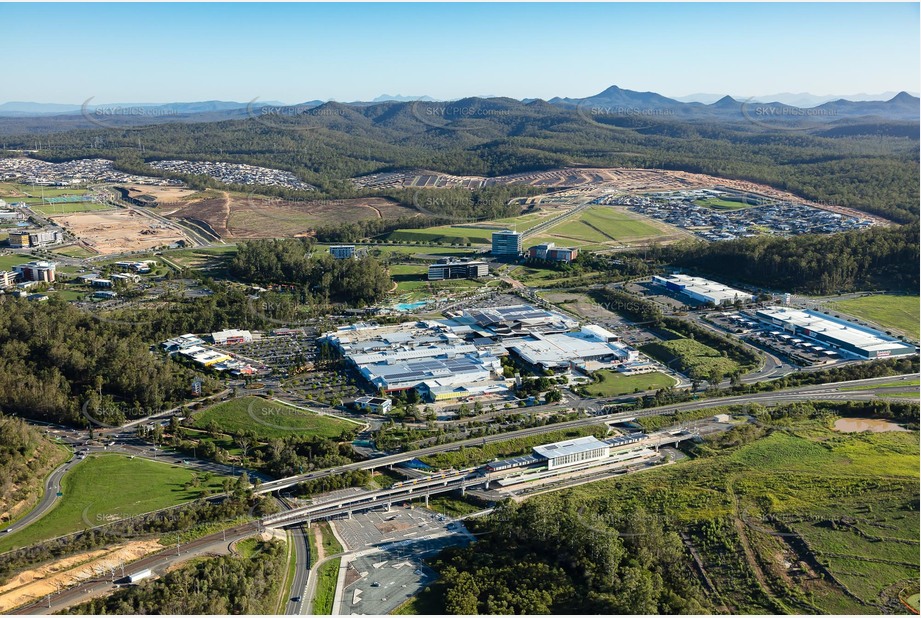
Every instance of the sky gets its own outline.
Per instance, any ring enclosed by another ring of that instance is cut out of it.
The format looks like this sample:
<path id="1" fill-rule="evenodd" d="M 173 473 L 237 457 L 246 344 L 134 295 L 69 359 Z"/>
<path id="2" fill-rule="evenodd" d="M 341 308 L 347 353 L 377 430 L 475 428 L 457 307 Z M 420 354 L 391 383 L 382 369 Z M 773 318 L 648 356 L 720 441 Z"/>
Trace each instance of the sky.
<path id="1" fill-rule="evenodd" d="M 4 51 L 0 100 L 50 103 L 161 102 L 214 100 L 303 102 L 311 100 L 368 101 L 380 95 L 431 96 L 444 101 L 478 94 L 519 98 L 586 97 L 612 86 L 676 97 L 696 93 L 724 93 L 749 96 L 781 92 L 844 94 L 919 91 L 919 3 L 703 3 L 692 3 L 334 4 L 163 3 L 159 4 L 0 4 Z"/>

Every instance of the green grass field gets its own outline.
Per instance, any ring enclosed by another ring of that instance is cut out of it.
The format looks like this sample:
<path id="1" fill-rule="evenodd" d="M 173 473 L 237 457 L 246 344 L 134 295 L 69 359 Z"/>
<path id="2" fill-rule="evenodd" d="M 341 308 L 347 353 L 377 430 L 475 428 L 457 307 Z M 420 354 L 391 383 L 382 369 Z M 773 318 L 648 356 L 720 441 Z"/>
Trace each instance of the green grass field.
<path id="1" fill-rule="evenodd" d="M 9 255 L 0 255 L 0 270 L 11 270 L 12 267 L 17 265 L 26 263 L 35 259 L 34 256 L 27 254 L 13 254 Z"/>
<path id="2" fill-rule="evenodd" d="M 42 196 L 48 198 L 75 195 L 81 195 L 86 194 L 87 190 L 76 187 L 69 187 L 61 188 L 34 186 L 8 182 L 6 183 L 0 183 L 0 199 L 4 199 L 7 203 L 13 203 L 24 202 L 30 206 L 42 203 Z"/>
<path id="3" fill-rule="evenodd" d="M 63 215 L 84 212 L 104 210 L 111 210 L 112 206 L 90 202 L 73 202 L 71 203 L 37 204 L 32 206 L 33 210 L 45 216 Z"/>
<path id="4" fill-rule="evenodd" d="M 560 224 L 542 231 L 539 235 L 527 238 L 524 244 L 529 246 L 553 241 L 557 246 L 567 246 L 590 250 L 600 249 L 612 245 L 624 244 L 638 239 L 662 235 L 662 231 L 648 222 L 622 209 L 599 206 L 586 209 L 573 218 L 564 220 Z"/>
<path id="5" fill-rule="evenodd" d="M 43 540 L 124 518 L 190 501 L 198 498 L 203 489 L 221 490 L 223 478 L 217 477 L 199 487 L 184 488 L 184 484 L 196 476 L 192 470 L 138 458 L 132 459 L 122 455 L 105 454 L 91 456 L 76 465 L 63 476 L 61 485 L 63 495 L 53 509 L 41 518 L 22 530 L 0 538 L 0 551 L 28 545 Z"/>
<path id="6" fill-rule="evenodd" d="M 79 245 L 70 246 L 53 250 L 53 253 L 70 257 L 79 258 L 87 258 L 97 254 Z"/>
<path id="7" fill-rule="evenodd" d="M 629 394 L 637 391 L 654 390 L 676 385 L 675 379 L 665 374 L 658 372 L 636 375 L 625 375 L 611 370 L 603 370 L 595 373 L 600 377 L 600 381 L 588 385 L 587 389 L 590 394 L 597 397 L 608 397 Z"/>
<path id="8" fill-rule="evenodd" d="M 898 295 L 880 294 L 830 303 L 831 308 L 878 324 L 887 329 L 892 328 L 903 332 L 917 341 L 921 336 L 921 328 L 918 323 L 921 318 L 921 298 L 916 295 Z"/>
<path id="9" fill-rule="evenodd" d="M 337 438 L 345 431 L 355 430 L 358 424 L 301 410 L 272 401 L 256 397 L 242 397 L 225 402 L 194 414 L 193 426 L 204 429 L 213 421 L 222 431 L 230 433 L 248 430 L 254 431 L 258 439 L 264 440 L 291 435 L 295 433 L 328 438 Z"/>
<path id="10" fill-rule="evenodd" d="M 708 374 L 714 370 L 720 372 L 723 376 L 728 375 L 739 368 L 738 363 L 721 355 L 719 351 L 694 340 L 682 338 L 669 341 L 662 341 L 644 345 L 639 350 L 667 364 L 677 359 L 677 368 L 684 373 L 689 375 L 693 374 L 705 379 Z"/>

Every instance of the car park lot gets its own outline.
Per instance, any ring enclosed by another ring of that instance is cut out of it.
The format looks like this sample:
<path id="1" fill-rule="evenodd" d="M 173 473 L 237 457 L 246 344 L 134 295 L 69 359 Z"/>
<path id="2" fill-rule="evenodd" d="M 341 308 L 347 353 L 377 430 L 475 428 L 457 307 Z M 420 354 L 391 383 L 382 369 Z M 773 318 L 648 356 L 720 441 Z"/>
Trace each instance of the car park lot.
<path id="1" fill-rule="evenodd" d="M 836 353 L 830 355 L 831 350 L 823 346 L 819 346 L 800 337 L 793 336 L 775 327 L 768 326 L 734 312 L 711 314 L 707 316 L 710 321 L 737 337 L 741 338 L 757 346 L 782 356 L 801 366 L 831 365 L 844 360 Z"/>
<path id="2" fill-rule="evenodd" d="M 468 543 L 473 539 L 461 523 L 427 509 L 394 506 L 390 511 L 376 511 L 352 515 L 352 519 L 337 520 L 334 524 L 340 537 L 355 554 L 344 559 L 342 566 L 345 570 L 343 591 L 339 594 L 339 614 L 362 614 L 383 615 L 388 614 L 436 580 L 438 575 L 423 562 L 449 546 Z"/>

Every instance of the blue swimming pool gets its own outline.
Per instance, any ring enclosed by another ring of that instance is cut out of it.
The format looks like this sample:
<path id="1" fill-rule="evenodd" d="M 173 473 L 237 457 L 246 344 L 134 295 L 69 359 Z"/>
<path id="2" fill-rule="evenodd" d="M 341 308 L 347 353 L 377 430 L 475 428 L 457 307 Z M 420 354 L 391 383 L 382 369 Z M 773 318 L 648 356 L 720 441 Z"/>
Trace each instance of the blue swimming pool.
<path id="1" fill-rule="evenodd" d="M 400 303 L 395 305 L 394 308 L 400 311 L 411 311 L 423 307 L 427 305 L 429 301 L 418 301 L 420 302 L 408 303 Z"/>

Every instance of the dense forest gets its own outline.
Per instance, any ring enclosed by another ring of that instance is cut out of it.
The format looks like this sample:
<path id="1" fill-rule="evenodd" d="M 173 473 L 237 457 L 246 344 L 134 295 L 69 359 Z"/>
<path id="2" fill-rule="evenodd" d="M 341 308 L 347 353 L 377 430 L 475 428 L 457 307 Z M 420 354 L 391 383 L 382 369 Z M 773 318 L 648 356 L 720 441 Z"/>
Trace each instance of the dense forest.
<path id="1" fill-rule="evenodd" d="M 171 572 L 159 579 L 124 588 L 106 597 L 98 598 L 70 608 L 66 613 L 79 615 L 126 614 L 192 615 L 197 614 L 215 615 L 274 614 L 279 587 L 285 579 L 286 553 L 284 544 L 276 540 L 255 542 L 253 548 L 244 555 L 230 555 L 199 561 Z"/>
<path id="2" fill-rule="evenodd" d="M 298 115 L 274 118 L 270 124 L 255 118 L 204 123 L 164 124 L 131 130 L 85 129 L 43 135 L 37 157 L 56 161 L 87 157 L 112 157 L 121 170 L 154 175 L 146 161 L 169 158 L 247 163 L 288 170 L 320 189 L 313 196 L 348 197 L 374 194 L 357 188 L 347 179 L 371 173 L 413 168 L 453 173 L 493 176 L 573 165 L 654 168 L 687 171 L 763 183 L 815 200 L 857 208 L 903 223 L 919 220 L 918 123 L 887 121 L 849 125 L 848 131 L 826 131 L 827 126 L 808 131 L 775 131 L 747 121 L 684 121 L 662 117 L 635 119 L 587 119 L 581 111 L 536 101 L 524 103 L 508 99 L 470 99 L 456 102 L 474 118 L 447 119 L 443 127 L 421 118 L 413 103 L 386 102 L 357 108 L 330 102 Z M 8 148 L 35 148 L 39 145 L 32 135 L 4 138 Z M 206 177 L 188 177 L 193 186 L 217 186 L 218 182 Z M 266 190 L 270 195 L 289 196 L 297 192 L 276 188 Z"/>
<path id="3" fill-rule="evenodd" d="M 565 494 L 554 494 L 534 498 L 520 505 L 508 500 L 488 517 L 467 522 L 479 541 L 473 546 L 445 550 L 433 564 L 445 584 L 444 611 L 448 614 L 702 614 L 713 611 L 693 573 L 692 561 L 676 531 L 666 528 L 661 521 L 638 507 L 613 519 L 586 512 Z"/>
<path id="4" fill-rule="evenodd" d="M 151 354 L 147 343 L 131 328 L 99 320 L 59 299 L 53 299 L 45 303 L 34 303 L 6 296 L 0 298 L 0 411 L 24 417 L 83 425 L 86 421 L 81 412 L 84 405 L 98 421 L 119 425 L 130 414 L 139 415 L 167 409 L 189 397 L 194 372 Z M 207 378 L 202 386 L 206 393 L 214 390 L 217 384 Z"/>
<path id="5" fill-rule="evenodd" d="M 311 256 L 312 242 L 308 239 L 258 240 L 241 243 L 230 264 L 231 273 L 242 280 L 264 284 L 276 283 L 299 286 L 308 298 L 305 302 L 318 301 L 323 303 L 340 302 L 361 306 L 375 303 L 384 297 L 393 285 L 385 266 L 373 257 L 338 260 L 326 253 Z"/>
<path id="6" fill-rule="evenodd" d="M 35 503 L 39 496 L 41 481 L 50 471 L 69 457 L 66 451 L 44 438 L 40 430 L 29 425 L 21 419 L 0 414 L 0 522 L 6 522 L 27 512 Z"/>
<path id="7" fill-rule="evenodd" d="M 917 293 L 919 289 L 919 226 L 914 224 L 895 227 L 879 227 L 833 235 L 808 235 L 784 238 L 767 236 L 712 243 L 692 242 L 663 247 L 649 254 L 659 262 L 700 270 L 715 278 L 740 281 L 777 290 L 811 294 L 826 294 L 871 289 L 891 289 Z"/>

